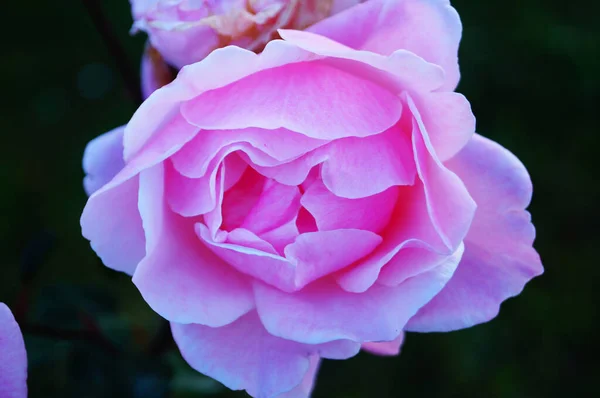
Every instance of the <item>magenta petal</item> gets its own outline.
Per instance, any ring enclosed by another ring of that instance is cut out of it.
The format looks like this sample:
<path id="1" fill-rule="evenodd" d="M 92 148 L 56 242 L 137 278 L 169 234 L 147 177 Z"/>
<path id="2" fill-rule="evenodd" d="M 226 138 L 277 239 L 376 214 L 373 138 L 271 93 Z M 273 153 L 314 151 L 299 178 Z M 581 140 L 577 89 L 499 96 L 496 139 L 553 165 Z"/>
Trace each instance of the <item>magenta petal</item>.
<path id="1" fill-rule="evenodd" d="M 320 356 L 338 359 L 344 359 L 355 355 L 359 349 L 359 344 L 347 341 L 341 341 L 320 345 L 307 345 L 275 337 L 267 332 L 254 312 L 246 315 L 229 325 L 217 329 L 194 324 L 186 325 L 171 323 L 174 338 L 184 358 L 195 369 L 219 381 L 229 388 L 236 390 L 245 389 L 252 397 L 269 398 L 274 397 L 307 398 L 317 365 L 315 358 Z M 303 390 L 307 395 L 300 395 Z M 286 393 L 291 395 L 279 395 Z"/>
<path id="2" fill-rule="evenodd" d="M 361 343 L 373 341 L 390 341 L 395 339 L 403 329 L 404 325 L 420 308 L 437 294 L 451 277 L 457 264 L 445 263 L 440 266 L 409 279 L 400 285 L 392 288 L 376 284 L 364 293 L 357 294 L 344 291 L 332 281 L 323 281 L 315 282 L 292 294 L 287 293 L 259 282 L 254 283 L 257 310 L 262 321 L 269 332 L 277 336 L 309 344 L 316 344 L 343 339 L 347 339 Z"/>
<path id="3" fill-rule="evenodd" d="M 349 199 L 337 196 L 327 189 L 320 179 L 309 187 L 302 196 L 301 203 L 314 217 L 320 231 L 324 231 L 338 229 L 353 228 L 371 231 L 377 233 L 387 226 L 396 204 L 399 191 L 397 187 L 392 187 L 378 194 L 358 199 Z"/>
<path id="4" fill-rule="evenodd" d="M 518 295 L 529 280 L 544 272 L 538 255 L 532 246 L 535 234 L 529 213 L 524 210 L 530 202 L 532 187 L 527 171 L 516 157 L 496 143 L 476 135 L 458 155 L 447 162 L 447 166 L 461 178 L 478 204 L 478 208 L 469 233 L 465 239 L 465 253 L 454 276 L 442 291 L 409 322 L 407 329 L 417 331 L 448 331 L 467 327 L 490 320 L 497 315 L 501 302 L 510 297 Z"/>
<path id="5" fill-rule="evenodd" d="M 398 121 L 401 111 L 400 99 L 391 92 L 365 79 L 318 62 L 290 64 L 256 73 L 219 89 L 209 91 L 182 105 L 182 113 L 189 122 L 202 129 L 235 129 L 253 127 L 268 129 L 285 128 L 313 138 L 325 140 L 353 136 L 362 137 L 377 134 L 386 130 Z"/>
<path id="6" fill-rule="evenodd" d="M 22 333 L 10 310 L 4 303 L 0 303 L 0 397 L 5 398 L 27 398 L 27 355 Z"/>
<path id="7" fill-rule="evenodd" d="M 107 183 L 123 168 L 125 164 L 123 158 L 123 134 L 125 126 L 121 126 L 99 136 L 88 143 L 85 150 L 83 158 L 83 168 L 86 174 L 84 181 L 84 187 L 87 194 L 90 195 Z"/>
<path id="8" fill-rule="evenodd" d="M 191 322 L 213 326 L 221 326 L 230 323 L 253 308 L 254 304 L 249 282 L 242 276 L 209 251 L 197 238 L 194 232 L 193 223 L 171 212 L 164 200 L 163 184 L 164 178 L 162 165 L 158 165 L 153 168 L 145 171 L 140 176 L 140 209 L 147 238 L 147 255 L 139 264 L 132 278 L 144 298 L 155 311 L 170 321 L 185 323 Z"/>
<path id="9" fill-rule="evenodd" d="M 366 351 L 376 355 L 387 356 L 395 356 L 400 353 L 400 349 L 403 343 L 404 339 L 404 333 L 401 333 L 395 340 L 387 342 L 371 342 L 362 344 L 361 348 Z"/>
<path id="10" fill-rule="evenodd" d="M 428 61 L 441 66 L 447 74 L 443 89 L 447 91 L 453 91 L 457 84 L 460 76 L 457 57 L 458 47 L 462 32 L 462 28 L 459 16 L 446 0 L 399 0 L 395 1 L 379 0 L 369 0 L 362 4 L 350 8 L 318 23 L 307 30 L 327 37 L 354 49 L 371 51 L 387 55 L 399 49 L 404 49 L 413 52 Z"/>

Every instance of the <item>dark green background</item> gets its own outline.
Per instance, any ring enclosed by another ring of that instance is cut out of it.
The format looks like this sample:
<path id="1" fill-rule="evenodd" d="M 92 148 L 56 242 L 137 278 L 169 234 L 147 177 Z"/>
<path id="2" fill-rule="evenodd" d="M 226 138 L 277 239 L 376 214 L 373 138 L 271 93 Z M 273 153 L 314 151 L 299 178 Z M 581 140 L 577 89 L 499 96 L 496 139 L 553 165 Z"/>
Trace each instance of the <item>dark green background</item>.
<path id="1" fill-rule="evenodd" d="M 478 120 L 478 131 L 512 150 L 527 165 L 534 183 L 534 199 L 530 208 L 539 235 L 535 244 L 545 264 L 546 273 L 528 285 L 522 295 L 505 303 L 495 321 L 463 331 L 444 334 L 409 334 L 399 358 L 380 358 L 364 354 L 345 362 L 325 362 L 313 397 L 600 397 L 597 357 L 594 350 L 597 340 L 600 267 L 598 263 L 599 198 L 598 171 L 600 66 L 599 2 L 535 0 L 493 1 L 455 0 L 454 4 L 463 18 L 464 36 L 460 53 L 463 78 L 458 90 L 468 96 Z M 15 310 L 29 299 L 26 313 L 21 317 L 29 356 L 30 397 L 243 397 L 243 393 L 229 391 L 190 370 L 168 340 L 160 337 L 163 322 L 149 310 L 128 278 L 104 268 L 79 232 L 79 216 L 87 198 L 82 189 L 81 155 L 88 140 L 129 120 L 136 106 L 127 95 L 116 65 L 80 2 L 69 0 L 58 2 L 11 1 L 1 5 L 3 18 L 0 74 L 2 93 L 1 217 L 0 228 L 3 258 L 0 298 Z M 128 0 L 104 0 L 103 6 L 136 71 L 145 38 L 128 36 L 131 23 Z M 91 334 L 87 317 L 111 340 L 109 344 L 85 340 L 66 341 L 44 327 Z"/>

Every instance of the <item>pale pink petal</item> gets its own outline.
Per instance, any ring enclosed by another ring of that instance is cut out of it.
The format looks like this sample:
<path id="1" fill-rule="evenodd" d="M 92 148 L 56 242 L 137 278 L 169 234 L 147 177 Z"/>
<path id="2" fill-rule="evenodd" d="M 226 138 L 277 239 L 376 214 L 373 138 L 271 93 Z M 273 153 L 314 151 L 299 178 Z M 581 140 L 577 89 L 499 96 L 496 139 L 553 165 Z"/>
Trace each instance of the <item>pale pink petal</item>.
<path id="1" fill-rule="evenodd" d="M 243 228 L 237 228 L 230 232 L 226 235 L 225 243 L 241 246 L 254 249 L 268 253 L 276 255 L 278 254 L 274 247 L 267 241 L 263 239 L 258 236 L 253 232 Z"/>
<path id="2" fill-rule="evenodd" d="M 390 287 L 397 286 L 406 280 L 425 271 L 438 266 L 443 263 L 451 263 L 457 266 L 463 255 L 464 251 L 464 246 L 460 245 L 454 253 L 442 253 L 434 251 L 420 242 L 415 240 L 404 241 L 404 244 L 399 251 L 382 269 L 377 282 Z"/>
<path id="3" fill-rule="evenodd" d="M 406 275 L 413 276 L 428 270 L 442 262 L 451 252 L 446 246 L 432 222 L 429 214 L 422 182 L 418 179 L 413 186 L 398 187 L 398 198 L 387 228 L 381 234 L 384 242 L 368 256 L 350 268 L 343 271 L 336 276 L 337 281 L 344 290 L 357 293 L 364 292 L 376 282 L 383 267 L 399 255 L 399 264 L 405 255 L 400 253 L 405 250 L 416 250 L 418 257 L 413 267 L 403 267 Z"/>
<path id="4" fill-rule="evenodd" d="M 264 281 L 284 291 L 293 292 L 296 288 L 294 282 L 295 268 L 287 259 L 278 254 L 274 253 L 271 244 L 267 251 L 262 250 L 262 245 L 255 244 L 250 247 L 233 243 L 221 242 L 213 236 L 211 236 L 211 231 L 202 222 L 195 225 L 197 235 L 204 244 L 219 257 L 236 269 L 242 273 Z"/>
<path id="5" fill-rule="evenodd" d="M 357 229 L 341 229 L 330 231 L 321 231 L 301 234 L 295 242 L 284 248 L 285 255 L 295 267 L 295 288 L 301 288 L 315 280 L 345 267 L 365 256 L 375 249 L 382 241 L 381 237 L 373 232 Z"/>
<path id="6" fill-rule="evenodd" d="M 446 80 L 442 89 L 452 92 L 457 84 L 460 76 L 457 58 L 458 47 L 462 32 L 462 28 L 459 16 L 447 0 L 399 0 L 395 1 L 379 0 L 370 0 L 321 21 L 307 30 L 327 37 L 354 49 L 371 51 L 387 55 L 399 49 L 404 49 L 413 52 L 428 61 L 440 65 L 446 73 Z"/>
<path id="7" fill-rule="evenodd" d="M 384 55 L 369 51 L 358 51 L 327 38 L 327 37 L 304 31 L 280 30 L 280 35 L 288 42 L 292 43 L 305 50 L 326 58 L 319 62 L 333 67 L 339 70 L 351 73 L 371 81 L 397 94 L 404 90 L 427 92 L 437 90 L 443 85 L 445 76 L 442 68 L 425 60 L 412 52 L 400 49 L 396 49 Z"/>
<path id="8" fill-rule="evenodd" d="M 10 310 L 4 303 L 0 303 L 0 397 L 5 398 L 27 398 L 27 354 L 23 338 L 19 326 Z"/>
<path id="9" fill-rule="evenodd" d="M 298 221 L 298 215 L 288 221 L 270 230 L 260 234 L 261 239 L 268 241 L 275 249 L 278 253 L 283 254 L 283 251 L 286 246 L 294 242 L 300 233 L 297 225 Z"/>
<path id="10" fill-rule="evenodd" d="M 401 188 L 398 201 L 400 205 L 392 216 L 388 230 L 383 232 L 384 243 L 367 258 L 352 268 L 338 275 L 337 280 L 344 289 L 353 292 L 362 292 L 369 288 L 377 279 L 383 267 L 390 261 L 389 269 L 382 274 L 382 283 L 394 286 L 408 278 L 446 261 L 456 252 L 468 230 L 475 210 L 475 203 L 467 191 L 462 181 L 439 161 L 429 139 L 419 114 L 410 96 L 404 95 L 413 115 L 411 123 L 414 154 L 420 181 L 412 187 Z"/>
<path id="11" fill-rule="evenodd" d="M 300 384 L 293 389 L 285 393 L 278 395 L 277 398 L 309 398 L 313 390 L 315 381 L 319 368 L 321 361 L 319 355 L 313 355 L 309 357 L 310 365 L 309 363 L 309 368 L 305 375 Z"/>
<path id="12" fill-rule="evenodd" d="M 400 99 L 391 92 L 367 80 L 350 73 L 314 61 L 312 62 L 290 64 L 256 73 L 220 89 L 209 91 L 182 105 L 181 111 L 189 122 L 203 129 L 234 129 L 252 127 L 271 129 L 285 128 L 313 138 L 326 140 L 352 136 L 363 137 L 380 133 L 391 127 L 398 121 L 401 111 Z"/>
<path id="13" fill-rule="evenodd" d="M 337 196 L 327 189 L 320 179 L 309 187 L 303 195 L 301 200 L 302 206 L 312 214 L 320 231 L 349 228 L 354 228 L 379 233 L 386 227 L 389 222 L 398 198 L 399 188 L 391 187 L 381 193 L 358 199 L 349 199 Z"/>
<path id="14" fill-rule="evenodd" d="M 381 134 L 364 138 L 349 138 L 336 141 L 327 147 L 329 156 L 322 166 L 321 175 L 325 186 L 337 196 L 353 199 L 371 196 L 382 192 L 393 186 L 413 184 L 416 174 L 415 162 L 413 158 L 410 141 L 410 137 L 396 126 Z"/>
<path id="15" fill-rule="evenodd" d="M 133 281 L 146 301 L 158 314 L 171 321 L 185 323 L 197 323 L 212 326 L 222 326 L 230 323 L 253 308 L 254 304 L 248 281 L 241 275 L 213 254 L 199 242 L 194 232 L 193 223 L 171 212 L 164 200 L 164 178 L 162 165 L 158 165 L 140 174 L 140 210 L 147 238 L 147 255 L 139 264 L 133 276 Z"/>
<path id="16" fill-rule="evenodd" d="M 186 217 L 192 217 L 198 215 L 205 214 L 214 209 L 217 204 L 217 172 L 221 169 L 215 166 L 211 172 L 199 178 L 189 178 L 180 174 L 173 166 L 171 162 L 165 162 L 166 172 L 166 199 L 171 209 L 175 212 Z"/>
<path id="17" fill-rule="evenodd" d="M 361 349 L 373 354 L 377 355 L 386 356 L 395 356 L 399 354 L 401 346 L 404 340 L 404 333 L 401 333 L 396 339 L 391 341 L 385 342 L 371 342 L 362 344 Z"/>
<path id="18" fill-rule="evenodd" d="M 124 167 L 123 152 L 123 133 L 125 126 L 121 126 L 90 141 L 86 147 L 83 158 L 83 168 L 86 175 L 84 179 L 84 187 L 87 194 L 90 195 L 107 183 Z"/>
<path id="19" fill-rule="evenodd" d="M 417 331 L 448 331 L 467 327 L 490 320 L 497 315 L 501 302 L 520 293 L 527 282 L 544 271 L 538 255 L 532 246 L 535 231 L 526 208 L 531 198 L 532 187 L 527 171 L 516 157 L 496 143 L 476 135 L 462 151 L 447 163 L 448 168 L 457 174 L 465 183 L 478 206 L 470 231 L 465 240 L 465 252 L 456 272 L 446 287 L 409 322 L 407 329 Z"/>
<path id="20" fill-rule="evenodd" d="M 275 67 L 293 62 L 301 62 L 306 60 L 315 59 L 315 56 L 291 44 L 280 40 L 269 42 L 260 55 L 235 46 L 231 46 L 215 50 L 200 62 L 183 67 L 175 80 L 171 83 L 154 92 L 137 110 L 125 129 L 124 142 L 124 158 L 129 161 L 146 143 L 149 139 L 162 130 L 169 120 L 178 116 L 180 104 L 197 96 L 206 91 L 222 87 L 261 70 Z"/>
<path id="21" fill-rule="evenodd" d="M 462 149 L 472 137 L 475 131 L 475 118 L 471 110 L 470 104 L 462 94 L 450 92 L 434 92 L 421 95 L 412 99 L 416 102 L 418 110 L 437 156 L 442 161 L 449 159 Z"/>
<path id="22" fill-rule="evenodd" d="M 343 359 L 356 355 L 359 349 L 359 344 L 348 341 L 340 341 L 318 345 L 308 345 L 278 338 L 268 333 L 261 324 L 255 312 L 251 312 L 229 325 L 217 329 L 193 324 L 189 325 L 171 324 L 174 338 L 184 358 L 195 369 L 217 380 L 232 390 L 246 390 L 252 397 L 269 398 L 275 397 L 304 398 L 309 396 L 298 394 L 303 391 L 308 394 L 317 366 L 316 358 L 321 357 Z M 279 395 L 286 393 L 292 395 Z"/>
<path id="23" fill-rule="evenodd" d="M 211 162 L 222 149 L 232 144 L 244 142 L 249 144 L 257 150 L 265 153 L 270 157 L 279 161 L 289 161 L 327 143 L 327 141 L 319 140 L 284 129 L 268 130 L 257 128 L 243 128 L 236 130 L 203 130 L 192 140 L 173 156 L 172 160 L 176 169 L 185 176 L 197 178 L 205 175 Z"/>
<path id="24" fill-rule="evenodd" d="M 409 279 L 397 287 L 387 287 L 376 284 L 362 294 L 345 292 L 335 282 L 326 280 L 315 282 L 292 294 L 285 293 L 278 289 L 257 281 L 253 282 L 258 313 L 267 330 L 276 336 L 309 344 L 315 344 L 343 339 L 347 339 L 363 343 L 374 341 L 390 341 L 395 339 L 403 329 L 404 325 L 424 304 L 428 302 L 443 288 L 454 272 L 456 264 L 447 263 Z"/>
<path id="25" fill-rule="evenodd" d="M 192 217 L 198 215 L 205 214 L 214 209 L 217 205 L 217 174 L 221 168 L 220 167 L 223 163 L 225 168 L 223 189 L 227 190 L 234 186 L 241 179 L 247 168 L 247 163 L 240 158 L 237 154 L 225 152 L 217 155 L 211 164 L 209 172 L 198 178 L 193 178 L 182 175 L 175 168 L 171 161 L 165 162 L 166 170 L 166 197 L 171 209 L 177 213 L 186 217 Z"/>
<path id="26" fill-rule="evenodd" d="M 427 205 L 432 222 L 448 249 L 454 251 L 462 241 L 468 231 L 476 209 L 476 205 L 460 178 L 444 166 L 437 157 L 419 113 L 409 94 L 405 96 L 414 118 L 412 125 L 413 131 L 412 138 L 416 164 L 419 176 L 424 185 Z"/>
<path id="27" fill-rule="evenodd" d="M 300 192 L 297 186 L 292 186 L 284 185 L 272 180 L 267 180 L 263 187 L 263 191 L 258 200 L 249 212 L 242 223 L 242 227 L 250 230 L 257 234 L 261 234 L 269 231 L 287 223 L 296 218 L 300 207 Z"/>
<path id="28" fill-rule="evenodd" d="M 83 236 L 90 241 L 91 247 L 101 259 L 104 265 L 118 271 L 133 275 L 137 265 L 145 255 L 145 238 L 142 223 L 138 209 L 138 177 L 136 176 L 107 191 L 99 190 L 89 198 L 80 220 Z"/>

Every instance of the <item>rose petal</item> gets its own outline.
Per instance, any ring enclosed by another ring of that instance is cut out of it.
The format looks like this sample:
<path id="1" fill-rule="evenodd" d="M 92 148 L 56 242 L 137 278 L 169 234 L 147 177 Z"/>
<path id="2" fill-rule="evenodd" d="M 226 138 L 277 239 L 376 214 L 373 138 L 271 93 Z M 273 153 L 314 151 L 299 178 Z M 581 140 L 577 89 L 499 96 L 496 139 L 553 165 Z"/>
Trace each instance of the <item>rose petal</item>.
<path id="1" fill-rule="evenodd" d="M 328 159 L 324 162 L 321 172 L 323 182 L 331 192 L 338 196 L 351 199 L 363 198 L 380 193 L 393 186 L 406 185 L 413 185 L 416 173 L 409 136 L 396 126 L 379 135 L 363 138 L 349 138 L 333 142 L 328 148 Z"/>
<path id="2" fill-rule="evenodd" d="M 417 251 L 418 260 L 401 267 L 405 277 L 407 278 L 429 270 L 440 263 L 451 253 L 442 240 L 431 220 L 426 202 L 425 194 L 422 182 L 418 179 L 414 186 L 406 186 L 398 188 L 398 200 L 387 227 L 381 234 L 383 238 L 383 243 L 373 251 L 370 255 L 353 266 L 336 275 L 336 280 L 344 290 L 356 293 L 362 293 L 371 287 L 377 280 L 383 267 L 397 256 L 400 256 L 396 263 L 402 264 L 407 254 L 401 253 L 406 250 Z M 392 283 L 391 286 L 395 286 L 399 283 Z"/>
<path id="3" fill-rule="evenodd" d="M 375 341 L 390 341 L 395 339 L 403 329 L 404 325 L 420 308 L 437 294 L 451 277 L 457 264 L 449 262 L 407 280 L 399 286 L 391 288 L 376 284 L 362 294 L 349 293 L 339 288 L 335 282 L 326 280 L 312 283 L 300 291 L 290 294 L 257 281 L 253 282 L 257 309 L 260 317 L 267 330 L 273 335 L 308 344 L 316 344 L 343 339 L 347 339 L 361 343 Z"/>
<path id="4" fill-rule="evenodd" d="M 448 331 L 467 327 L 490 320 L 497 315 L 501 302 L 520 293 L 527 282 L 544 271 L 538 255 L 532 246 L 535 233 L 529 214 L 524 210 L 530 202 L 532 187 L 527 171 L 516 157 L 496 143 L 476 135 L 462 151 L 447 163 L 448 167 L 464 181 L 478 206 L 470 231 L 465 240 L 465 253 L 454 276 L 442 291 L 410 320 L 407 329 L 417 331 Z"/>
<path id="5" fill-rule="evenodd" d="M 305 375 L 300 384 L 293 389 L 285 393 L 278 395 L 278 398 L 308 398 L 311 394 L 314 387 L 316 376 L 318 372 L 321 360 L 318 355 L 313 355 L 309 357 L 309 368 Z"/>
<path id="6" fill-rule="evenodd" d="M 400 118 L 401 106 L 399 98 L 387 90 L 369 81 L 332 67 L 316 62 L 290 64 L 256 73 L 216 90 L 209 91 L 182 105 L 181 112 L 191 124 L 203 129 L 234 129 L 252 127 L 268 129 L 286 128 L 313 138 L 325 140 L 353 136 L 362 137 L 380 133 L 392 126 Z"/>
<path id="7" fill-rule="evenodd" d="M 404 339 L 404 333 L 401 333 L 395 340 L 387 342 L 371 342 L 362 344 L 361 349 L 373 354 L 377 355 L 386 356 L 395 356 L 400 353 L 400 349 Z"/>
<path id="8" fill-rule="evenodd" d="M 104 265 L 118 271 L 133 275 L 137 265 L 145 255 L 145 238 L 142 223 L 138 209 L 138 194 L 139 178 L 136 176 L 105 192 L 102 188 L 90 197 L 81 217 L 82 235 L 89 240 L 92 248 L 101 259 Z"/>
<path id="9" fill-rule="evenodd" d="M 198 241 L 195 235 L 192 222 L 181 217 L 170 211 L 164 200 L 164 177 L 162 164 L 145 171 L 140 176 L 140 210 L 147 238 L 147 255 L 139 264 L 133 276 L 133 281 L 148 304 L 159 314 L 170 321 L 184 323 L 197 323 L 212 326 L 220 326 L 228 324 L 252 309 L 254 305 L 247 280 L 217 257 Z"/>
<path id="10" fill-rule="evenodd" d="M 316 58 L 315 56 L 293 45 L 280 40 L 269 42 L 260 55 L 233 45 L 213 51 L 200 62 L 183 67 L 174 81 L 158 90 L 148 97 L 135 113 L 125 129 L 124 142 L 124 159 L 129 160 L 155 135 L 173 118 L 178 118 L 180 104 L 197 96 L 204 92 L 222 87 L 264 69 L 272 68 L 294 62 L 300 62 Z"/>
<path id="11" fill-rule="evenodd" d="M 4 398 L 27 398 L 27 355 L 22 333 L 10 310 L 4 303 L 0 303 L 0 396 Z"/>
<path id="12" fill-rule="evenodd" d="M 281 128 L 274 130 L 268 130 L 257 128 L 243 128 L 236 130 L 203 130 L 172 157 L 175 168 L 185 176 L 196 178 L 204 176 L 216 154 L 229 145 L 242 142 L 248 143 L 257 150 L 265 153 L 270 157 L 279 161 L 289 161 L 327 143 L 327 141 L 319 140 Z"/>
<path id="13" fill-rule="evenodd" d="M 427 205 L 432 222 L 447 247 L 452 251 L 456 250 L 468 231 L 476 209 L 476 205 L 460 178 L 445 167 L 437 157 L 419 113 L 410 95 L 406 94 L 405 98 L 414 117 L 412 125 L 413 129 L 413 148 L 418 174 L 424 185 Z"/>
<path id="14" fill-rule="evenodd" d="M 260 246 L 249 247 L 242 245 L 223 242 L 220 242 L 212 236 L 210 230 L 203 223 L 198 223 L 195 227 L 197 236 L 206 244 L 209 249 L 226 262 L 236 269 L 245 274 L 264 281 L 285 291 L 295 291 L 294 281 L 295 267 L 285 258 L 277 254 L 273 253 L 274 249 L 270 249 L 266 251 L 255 248 Z"/>
<path id="15" fill-rule="evenodd" d="M 272 180 L 267 180 L 263 188 L 263 191 L 258 200 L 246 216 L 242 224 L 242 228 L 246 228 L 257 234 L 262 234 L 283 225 L 296 218 L 300 205 L 300 192 L 298 187 L 284 185 Z"/>
<path id="16" fill-rule="evenodd" d="M 396 1 L 370 0 L 324 20 L 312 26 L 309 31 L 329 38 L 354 49 L 372 51 L 384 55 L 388 55 L 399 49 L 409 50 L 428 61 L 439 65 L 444 69 L 446 76 L 443 91 L 453 91 L 457 84 L 460 76 L 457 58 L 458 47 L 462 32 L 460 19 L 456 11 L 450 5 L 448 0 L 402 0 Z"/>
<path id="17" fill-rule="evenodd" d="M 294 283 L 296 288 L 300 288 L 317 279 L 347 266 L 367 255 L 383 241 L 380 236 L 372 232 L 358 229 L 340 229 L 331 231 L 321 231 L 301 234 L 293 244 L 284 248 L 285 255 L 295 267 L 295 278 Z"/>
<path id="18" fill-rule="evenodd" d="M 327 38 L 327 37 L 304 31 L 280 30 L 280 35 L 288 42 L 292 43 L 305 50 L 321 56 L 328 57 L 319 62 L 328 65 L 333 66 L 337 69 L 348 72 L 374 82 L 397 94 L 404 90 L 429 92 L 440 88 L 444 82 L 444 71 L 439 66 L 429 62 L 412 52 L 397 48 L 384 55 L 369 51 L 358 51 Z"/>
<path id="19" fill-rule="evenodd" d="M 121 126 L 95 138 L 87 144 L 83 158 L 83 168 L 86 175 L 84 179 L 84 187 L 87 194 L 90 195 L 107 183 L 123 168 L 125 164 L 123 158 L 123 134 L 125 126 Z"/>
<path id="20" fill-rule="evenodd" d="M 399 191 L 397 187 L 392 187 L 376 195 L 358 199 L 348 199 L 334 195 L 319 179 L 309 187 L 303 195 L 301 200 L 302 206 L 312 214 L 320 231 L 339 229 L 352 228 L 370 231 L 378 233 L 387 226 L 396 204 Z"/>
<path id="21" fill-rule="evenodd" d="M 219 381 L 229 388 L 236 390 L 245 389 L 252 397 L 274 397 L 284 393 L 292 394 L 283 397 L 308 397 L 297 394 L 302 391 L 310 390 L 309 385 L 316 371 L 315 357 L 323 356 L 327 358 L 344 359 L 355 355 L 359 349 L 359 345 L 349 341 L 339 341 L 321 345 L 308 345 L 278 338 L 268 333 L 261 324 L 254 311 L 225 327 L 214 328 L 198 325 L 184 325 L 171 323 L 174 338 L 186 361 L 195 369 Z M 299 391 L 291 393 L 297 387 Z"/>

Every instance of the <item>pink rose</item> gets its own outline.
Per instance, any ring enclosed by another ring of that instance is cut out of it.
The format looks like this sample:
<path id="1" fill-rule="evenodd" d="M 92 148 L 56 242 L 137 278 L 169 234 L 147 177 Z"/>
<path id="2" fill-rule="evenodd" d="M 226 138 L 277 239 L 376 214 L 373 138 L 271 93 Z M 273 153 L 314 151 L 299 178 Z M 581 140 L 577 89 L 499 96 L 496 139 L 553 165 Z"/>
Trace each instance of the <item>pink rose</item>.
<path id="1" fill-rule="evenodd" d="M 152 44 L 172 65 L 179 68 L 201 60 L 213 50 L 228 45 L 236 45 L 254 51 L 261 50 L 267 42 L 273 38 L 279 28 L 303 29 L 331 15 L 360 2 L 360 0 L 130 0 L 134 20 L 133 31 L 143 30 L 148 33 Z"/>
<path id="2" fill-rule="evenodd" d="M 81 219 L 83 233 L 107 266 L 130 275 L 149 306 L 172 323 L 173 335 L 184 357 L 195 368 L 233 389 L 244 389 L 254 397 L 308 397 L 320 358 L 344 359 L 355 355 L 361 347 L 380 354 L 397 354 L 404 331 L 449 331 L 474 325 L 495 318 L 502 301 L 518 294 L 529 280 L 543 271 L 540 260 L 532 245 L 535 233 L 526 210 L 532 190 L 528 173 L 515 156 L 494 142 L 473 133 L 475 122 L 466 98 L 453 92 L 459 79 L 457 52 L 461 31 L 459 17 L 446 0 L 370 1 L 324 20 L 307 31 L 280 31 L 283 40 L 272 40 L 260 55 L 234 46 L 216 50 L 200 62 L 184 67 L 174 82 L 151 94 L 126 126 L 90 142 L 85 154 L 86 188 L 91 195 Z"/>
<path id="3" fill-rule="evenodd" d="M 5 398 L 27 398 L 27 357 L 23 338 L 20 329 L 13 316 L 9 308 L 4 304 L 0 302 L 0 397 Z"/>

